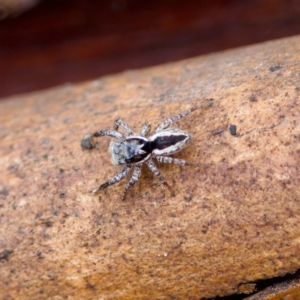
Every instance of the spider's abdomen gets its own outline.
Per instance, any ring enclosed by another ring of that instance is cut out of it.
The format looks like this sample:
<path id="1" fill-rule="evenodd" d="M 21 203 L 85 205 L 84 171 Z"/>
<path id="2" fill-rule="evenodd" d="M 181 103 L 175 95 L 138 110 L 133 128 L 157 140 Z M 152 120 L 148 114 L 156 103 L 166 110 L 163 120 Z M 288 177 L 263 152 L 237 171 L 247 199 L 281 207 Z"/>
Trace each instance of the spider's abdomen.
<path id="1" fill-rule="evenodd" d="M 172 128 L 170 129 L 164 130 L 156 133 L 152 135 L 149 139 L 151 143 L 152 153 L 155 155 L 171 155 L 178 152 L 182 150 L 192 137 L 191 135 L 179 129 Z"/>
<path id="2" fill-rule="evenodd" d="M 117 142 L 111 142 L 109 148 L 112 155 L 112 161 L 114 165 L 131 164 L 135 164 L 140 162 L 144 162 L 146 160 L 151 156 L 151 152 L 150 143 L 146 138 L 139 136 L 129 136 L 125 141 Z"/>

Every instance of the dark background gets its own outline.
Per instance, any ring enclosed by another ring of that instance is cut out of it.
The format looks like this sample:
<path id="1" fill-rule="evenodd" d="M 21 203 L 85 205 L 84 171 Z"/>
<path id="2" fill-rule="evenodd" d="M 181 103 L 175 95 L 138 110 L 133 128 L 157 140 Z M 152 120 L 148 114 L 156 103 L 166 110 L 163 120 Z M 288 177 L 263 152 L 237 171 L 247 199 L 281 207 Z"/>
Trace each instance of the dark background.
<path id="1" fill-rule="evenodd" d="M 132 0 L 45 0 L 20 15 L 13 13 L 7 16 L 2 12 L 2 19 L 0 23 L 0 97 L 41 89 L 68 82 L 77 82 L 96 78 L 102 75 L 169 62 L 235 47 L 298 34 L 300 33 L 300 0 Z"/>

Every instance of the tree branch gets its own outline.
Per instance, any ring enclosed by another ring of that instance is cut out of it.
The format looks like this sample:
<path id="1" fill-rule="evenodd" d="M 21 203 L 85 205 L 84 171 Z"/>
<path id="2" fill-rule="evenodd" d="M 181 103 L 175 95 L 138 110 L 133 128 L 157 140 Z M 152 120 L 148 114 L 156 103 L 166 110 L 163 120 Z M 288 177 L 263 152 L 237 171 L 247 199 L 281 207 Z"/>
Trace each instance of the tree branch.
<path id="1" fill-rule="evenodd" d="M 201 299 L 255 291 L 255 284 L 246 284 L 295 272 L 300 266 L 300 169 L 300 116 L 299 99 L 300 37 L 294 37 L 141 70 L 128 72 L 103 78 L 77 86 L 65 86 L 46 91 L 6 99 L 0 103 L 0 198 L 0 256 L 1 260 L 0 291 L 5 299 L 135 299 Z M 121 116 L 137 134 L 146 122 L 154 128 L 167 118 L 195 105 L 201 107 L 174 125 L 194 135 L 193 142 L 185 150 L 174 156 L 196 164 L 182 167 L 168 164 L 158 165 L 159 169 L 173 189 L 173 194 L 144 167 L 140 179 L 122 203 L 121 196 L 129 178 L 94 195 L 91 191 L 117 173 L 120 169 L 111 165 L 108 149 L 111 137 L 99 137 L 95 148 L 90 150 L 81 149 L 80 143 L 84 135 L 106 128 L 113 129 L 113 121 Z"/>

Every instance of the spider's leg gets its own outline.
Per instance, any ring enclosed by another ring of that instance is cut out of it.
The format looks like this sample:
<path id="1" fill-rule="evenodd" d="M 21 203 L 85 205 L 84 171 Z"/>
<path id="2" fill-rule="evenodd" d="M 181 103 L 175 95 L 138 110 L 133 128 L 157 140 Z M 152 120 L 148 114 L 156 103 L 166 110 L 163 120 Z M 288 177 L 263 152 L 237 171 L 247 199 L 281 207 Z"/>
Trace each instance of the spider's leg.
<path id="1" fill-rule="evenodd" d="M 123 120 L 119 118 L 120 119 L 116 119 L 114 123 L 114 130 L 117 130 L 120 126 L 124 131 L 125 135 L 128 136 L 134 135 L 133 131 L 132 130 L 127 123 Z"/>
<path id="2" fill-rule="evenodd" d="M 188 163 L 188 162 L 184 160 L 171 157 L 165 156 L 155 156 L 155 157 L 159 162 L 166 163 L 170 163 L 180 165 L 188 165 L 191 163 Z"/>
<path id="3" fill-rule="evenodd" d="M 99 131 L 92 133 L 94 134 L 89 134 L 85 135 L 83 139 L 81 141 L 81 145 L 83 148 L 90 149 L 95 148 L 95 144 L 96 146 L 94 139 L 96 137 L 104 136 L 108 136 L 113 137 L 119 140 L 125 140 L 125 136 L 117 131 L 104 129 Z"/>
<path id="4" fill-rule="evenodd" d="M 92 134 L 92 138 L 93 137 L 108 136 L 113 137 L 119 140 L 124 140 L 125 138 L 125 136 L 121 133 L 114 130 L 110 130 L 104 129 L 99 131 L 98 131 Z"/>
<path id="5" fill-rule="evenodd" d="M 151 172 L 159 178 L 159 179 L 163 184 L 168 186 L 168 185 L 164 177 L 160 172 L 157 167 L 154 163 L 152 159 L 151 159 L 146 162 L 146 163 Z"/>
<path id="6" fill-rule="evenodd" d="M 186 116 L 192 112 L 193 111 L 197 109 L 197 107 L 196 106 L 184 111 L 183 112 L 173 116 L 166 120 L 159 126 L 157 128 L 155 132 L 158 132 L 162 130 L 167 128 L 168 127 L 174 122 Z"/>
<path id="7" fill-rule="evenodd" d="M 96 193 L 100 190 L 102 190 L 109 186 L 110 185 L 114 184 L 114 183 L 118 182 L 124 178 L 130 171 L 131 170 L 131 166 L 126 166 L 124 169 L 111 179 L 106 182 L 102 184 L 97 188 L 92 191 L 92 193 Z"/>
<path id="8" fill-rule="evenodd" d="M 152 127 L 148 124 L 144 124 L 140 133 L 140 137 L 141 136 L 145 137 L 149 132 L 151 128 Z"/>
<path id="9" fill-rule="evenodd" d="M 125 198 L 126 194 L 129 189 L 130 188 L 137 182 L 141 175 L 141 170 L 142 164 L 139 165 L 136 165 L 134 168 L 133 174 L 130 180 L 125 189 L 122 197 L 122 202 Z"/>

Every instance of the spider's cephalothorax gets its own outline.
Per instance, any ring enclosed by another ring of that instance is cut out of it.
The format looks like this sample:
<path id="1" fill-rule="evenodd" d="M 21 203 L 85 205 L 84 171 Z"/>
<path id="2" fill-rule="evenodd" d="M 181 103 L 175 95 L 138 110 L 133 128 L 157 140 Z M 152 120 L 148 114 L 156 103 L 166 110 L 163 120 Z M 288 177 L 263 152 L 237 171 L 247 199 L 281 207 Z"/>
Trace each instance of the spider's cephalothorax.
<path id="1" fill-rule="evenodd" d="M 166 129 L 175 121 L 190 113 L 197 108 L 192 108 L 179 114 L 172 116 L 157 127 L 154 134 L 146 138 L 146 134 L 150 131 L 150 125 L 145 123 L 139 135 L 134 135 L 130 127 L 122 119 L 117 119 L 114 124 L 114 130 L 108 130 L 104 129 L 85 136 L 81 143 L 82 147 L 93 148 L 91 141 L 92 137 L 109 136 L 116 138 L 118 142 L 111 142 L 109 149 L 112 155 L 112 162 L 116 165 L 125 165 L 122 171 L 114 177 L 93 190 L 93 194 L 123 179 L 130 171 L 133 167 L 133 174 L 128 184 L 125 189 L 122 200 L 124 200 L 127 191 L 140 178 L 142 164 L 145 162 L 148 167 L 160 180 L 163 184 L 167 185 L 165 178 L 159 171 L 154 163 L 153 159 L 163 163 L 172 163 L 182 165 L 187 165 L 186 161 L 181 159 L 173 158 L 169 156 L 182 150 L 192 137 L 191 135 L 179 129 L 173 128 Z M 124 134 L 117 131 L 118 127 L 123 128 Z"/>

